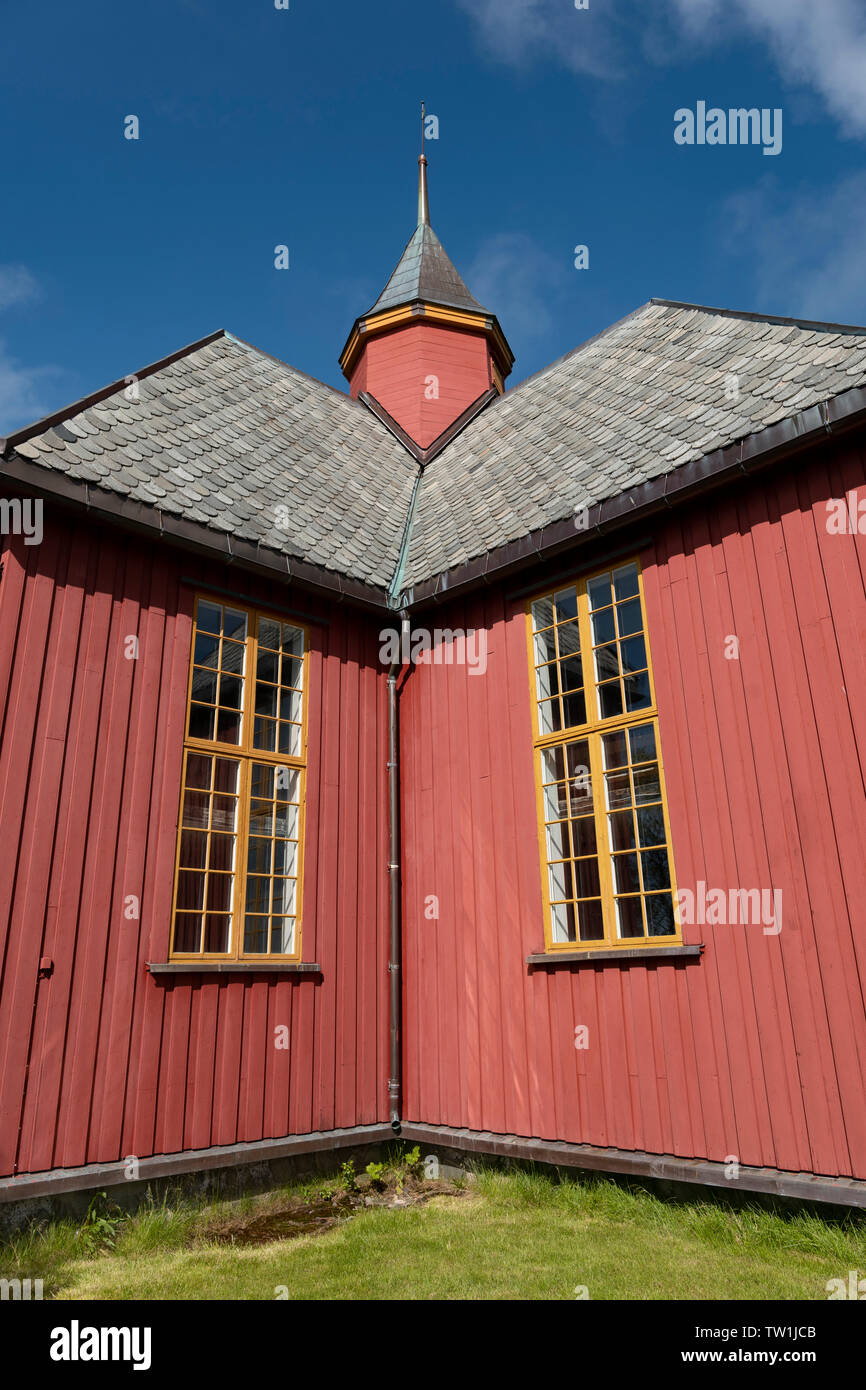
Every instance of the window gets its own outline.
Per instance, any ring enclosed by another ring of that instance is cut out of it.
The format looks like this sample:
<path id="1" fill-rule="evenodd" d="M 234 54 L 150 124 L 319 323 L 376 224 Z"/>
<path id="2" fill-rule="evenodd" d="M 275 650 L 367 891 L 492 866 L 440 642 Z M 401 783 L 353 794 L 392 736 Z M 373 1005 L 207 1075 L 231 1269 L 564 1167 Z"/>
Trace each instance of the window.
<path id="1" fill-rule="evenodd" d="M 300 896 L 306 741 L 304 700 L 306 655 L 305 629 L 265 613 L 198 598 L 194 624 L 177 852 L 172 958 L 300 958 Z"/>
<path id="2" fill-rule="evenodd" d="M 534 733 L 547 949 L 601 946 L 620 947 L 678 941 L 680 937 L 674 914 L 675 890 L 654 693 L 643 609 L 641 573 L 636 562 L 628 562 L 529 601 L 528 635 L 535 703 Z"/>

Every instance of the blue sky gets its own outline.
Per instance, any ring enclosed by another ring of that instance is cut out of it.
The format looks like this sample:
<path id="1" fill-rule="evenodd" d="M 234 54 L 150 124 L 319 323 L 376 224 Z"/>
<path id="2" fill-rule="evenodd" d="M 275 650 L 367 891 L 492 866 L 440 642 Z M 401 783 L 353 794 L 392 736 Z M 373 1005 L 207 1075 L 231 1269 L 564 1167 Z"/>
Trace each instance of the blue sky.
<path id="1" fill-rule="evenodd" d="M 0 245 L 0 434 L 9 432 L 221 326 L 332 385 L 344 385 L 336 360 L 354 319 L 376 299 L 414 227 L 419 101 L 439 118 L 439 140 L 429 142 L 431 221 L 473 293 L 498 315 L 517 358 L 512 385 L 654 296 L 857 324 L 866 322 L 866 6 L 855 0 L 595 0 L 580 11 L 571 0 L 291 0 L 287 11 L 266 0 L 149 0 L 146 6 L 45 1 L 4 9 L 4 212 Z M 775 158 L 752 146 L 680 146 L 674 142 L 674 112 L 703 100 L 710 106 L 783 109 L 783 149 Z M 291 269 L 274 269 L 274 246 L 289 246 Z M 140 140 L 124 139 L 124 117 L 139 117 Z M 573 268 L 577 244 L 589 247 L 589 269 Z"/>

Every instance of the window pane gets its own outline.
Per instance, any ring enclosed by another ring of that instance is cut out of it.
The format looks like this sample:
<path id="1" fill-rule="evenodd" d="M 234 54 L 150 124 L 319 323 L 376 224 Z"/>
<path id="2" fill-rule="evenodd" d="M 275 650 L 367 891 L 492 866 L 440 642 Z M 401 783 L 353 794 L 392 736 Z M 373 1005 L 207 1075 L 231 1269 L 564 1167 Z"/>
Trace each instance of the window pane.
<path id="1" fill-rule="evenodd" d="M 618 731 L 603 736 L 604 765 L 606 769 L 623 767 L 628 764 L 628 756 L 625 731 Z"/>
<path id="2" fill-rule="evenodd" d="M 617 626 L 620 637 L 641 632 L 643 625 L 642 620 L 641 605 L 639 600 L 632 600 L 617 606 L 616 610 Z"/>
<path id="3" fill-rule="evenodd" d="M 572 586 L 557 592 L 554 596 L 554 606 L 557 624 L 577 617 L 577 598 L 576 589 Z"/>
<path id="4" fill-rule="evenodd" d="M 656 757 L 656 749 L 654 729 L 650 723 L 630 729 L 629 734 L 630 756 L 633 763 L 648 761 L 654 761 Z"/>
<path id="5" fill-rule="evenodd" d="M 267 953 L 268 935 L 268 918 L 247 915 L 245 919 L 244 948 L 245 953 L 262 954 Z"/>
<path id="6" fill-rule="evenodd" d="M 229 709 L 240 710 L 242 703 L 243 682 L 240 677 L 223 673 L 220 678 L 219 691 L 219 701 L 220 705 Z"/>
<path id="7" fill-rule="evenodd" d="M 608 606 L 612 602 L 610 574 L 606 573 L 589 580 L 587 586 L 587 590 L 590 606 L 593 610 Z"/>
<path id="8" fill-rule="evenodd" d="M 270 874 L 272 863 L 272 840 L 251 835 L 248 844 L 248 873 Z"/>
<path id="9" fill-rule="evenodd" d="M 547 837 L 547 853 L 549 861 L 568 858 L 570 854 L 570 846 L 567 821 L 549 823 L 546 827 Z"/>
<path id="10" fill-rule="evenodd" d="M 222 670 L 231 673 L 243 675 L 245 668 L 245 646 L 241 643 L 224 639 L 222 644 L 221 661 Z"/>
<path id="11" fill-rule="evenodd" d="M 621 938 L 628 938 L 643 937 L 644 931 L 640 897 L 628 897 L 616 899 L 619 934 Z"/>
<path id="12" fill-rule="evenodd" d="M 197 609 L 196 626 L 198 631 L 209 633 L 219 633 L 221 629 L 222 610 L 220 606 L 204 601 L 199 601 Z"/>
<path id="13" fill-rule="evenodd" d="M 294 658 L 302 658 L 304 649 L 304 630 L 284 623 L 282 635 L 282 648 L 284 655 Z"/>
<path id="14" fill-rule="evenodd" d="M 577 907 L 581 941 L 604 941 L 603 915 L 600 900 L 580 902 Z"/>
<path id="15" fill-rule="evenodd" d="M 574 896 L 572 884 L 571 866 L 569 860 L 553 864 L 549 868 L 549 892 L 551 900 L 570 899 Z"/>
<path id="16" fill-rule="evenodd" d="M 194 656 L 194 662 L 196 666 L 218 666 L 219 638 L 199 631 L 195 639 Z"/>
<path id="17" fill-rule="evenodd" d="M 276 721 L 257 717 L 255 721 L 254 736 L 254 747 L 267 751 L 274 751 L 276 744 Z"/>
<path id="18" fill-rule="evenodd" d="M 295 919 L 291 917 L 272 917 L 271 922 L 271 952 L 275 954 L 281 953 L 290 954 L 294 948 L 294 933 Z"/>
<path id="19" fill-rule="evenodd" d="M 646 897 L 646 903 L 648 926 L 648 935 L 655 936 L 676 935 L 676 927 L 671 894 L 659 894 Z"/>
<path id="20" fill-rule="evenodd" d="M 592 615 L 592 621 L 593 643 L 597 645 L 613 641 L 616 636 L 614 610 L 611 608 Z"/>
<path id="21" fill-rule="evenodd" d="M 279 680 L 279 656 L 275 653 L 260 648 L 258 655 L 257 668 L 257 678 L 276 685 Z"/>
<path id="22" fill-rule="evenodd" d="M 633 597 L 638 594 L 638 573 L 636 564 L 630 563 L 613 571 L 614 593 L 617 601 Z"/>
<path id="23" fill-rule="evenodd" d="M 188 734 L 190 738 L 209 740 L 213 740 L 215 725 L 215 712 L 213 708 L 201 705 L 191 704 L 190 709 L 188 727 Z"/>
<path id="24" fill-rule="evenodd" d="M 620 647 L 620 655 L 623 674 L 634 671 L 640 671 L 647 667 L 647 660 L 645 643 L 642 635 L 622 640 Z"/>
<path id="25" fill-rule="evenodd" d="M 642 803 L 656 801 L 661 799 L 661 788 L 657 764 L 648 764 L 636 768 L 633 772 L 636 803 Z"/>
<path id="26" fill-rule="evenodd" d="M 575 621 L 570 621 L 560 626 L 556 629 L 559 656 L 565 658 L 580 651 L 579 624 Z"/>
<path id="27" fill-rule="evenodd" d="M 207 911 L 230 912 L 232 905 L 232 890 L 233 880 L 232 875 L 224 873 L 209 873 L 207 883 Z"/>
<path id="28" fill-rule="evenodd" d="M 618 656 L 617 643 L 595 649 L 595 657 L 596 676 L 599 681 L 608 680 L 618 676 L 620 670 Z"/>
<path id="29" fill-rule="evenodd" d="M 262 617 L 259 621 L 258 632 L 259 646 L 268 648 L 275 651 L 279 650 L 281 641 L 281 627 L 279 623 Z"/>
<path id="30" fill-rule="evenodd" d="M 637 855 L 633 853 L 626 853 L 613 855 L 614 892 L 619 893 L 639 893 L 641 886 L 638 870 Z"/>
<path id="31" fill-rule="evenodd" d="M 572 836 L 574 853 L 576 857 L 597 854 L 597 843 L 594 817 L 586 816 L 572 822 Z"/>
<path id="32" fill-rule="evenodd" d="M 532 602 L 532 617 L 534 630 L 552 627 L 554 621 L 553 604 L 552 599 L 548 597 Z"/>
<path id="33" fill-rule="evenodd" d="M 195 701 L 211 704 L 217 704 L 217 674 L 208 670 L 200 670 L 196 668 L 193 672 L 191 692 L 191 697 Z"/>
<path id="34" fill-rule="evenodd" d="M 557 655 L 555 634 L 552 628 L 544 632 L 535 634 L 534 638 L 535 664 L 538 665 L 553 660 Z"/>
<path id="35" fill-rule="evenodd" d="M 222 758 L 215 758 L 214 763 L 214 791 L 235 794 L 238 790 L 239 762 L 235 760 Z"/>
<path id="36" fill-rule="evenodd" d="M 601 719 L 612 717 L 622 713 L 622 698 L 620 684 L 618 680 L 598 686 Z"/>
<path id="37" fill-rule="evenodd" d="M 665 831 L 663 814 L 661 805 L 642 807 L 637 809 L 638 835 L 642 846 L 659 845 L 665 843 Z"/>
<path id="38" fill-rule="evenodd" d="M 301 753 L 301 725 L 289 723 L 279 721 L 278 751 L 291 756 L 299 757 Z"/>
<path id="39" fill-rule="evenodd" d="M 270 906 L 270 890 L 271 882 L 269 877 L 263 877 L 248 875 L 246 893 L 246 908 L 248 912 L 259 913 L 268 913 Z"/>
<path id="40" fill-rule="evenodd" d="M 586 722 L 586 715 L 585 698 L 582 692 L 563 696 L 563 719 L 565 727 L 578 727 Z"/>
<path id="41" fill-rule="evenodd" d="M 182 824 L 186 828 L 207 828 L 209 813 L 209 796 L 207 792 L 187 791 L 184 796 Z"/>
<path id="42" fill-rule="evenodd" d="M 247 613 L 227 607 L 224 611 L 224 635 L 228 638 L 240 642 L 245 640 L 247 632 Z"/>
<path id="43" fill-rule="evenodd" d="M 671 887 L 667 853 L 666 849 L 655 849 L 641 853 L 641 864 L 644 892 Z"/>
<path id="44" fill-rule="evenodd" d="M 623 682 L 626 694 L 626 707 L 629 712 L 650 707 L 651 701 L 648 671 L 644 671 L 638 675 L 626 676 Z"/>
<path id="45" fill-rule="evenodd" d="M 186 954 L 197 953 L 201 950 L 202 918 L 201 914 L 178 913 L 175 920 L 174 952 Z"/>
<path id="46" fill-rule="evenodd" d="M 555 747 L 544 749 L 541 753 L 541 765 L 542 783 L 547 784 L 551 782 L 565 780 L 565 769 L 564 750 L 560 744 Z"/>
<path id="47" fill-rule="evenodd" d="M 635 844 L 633 813 L 631 809 L 612 813 L 609 817 L 611 845 L 612 850 L 625 850 L 633 848 Z"/>
<path id="48" fill-rule="evenodd" d="M 282 685 L 298 689 L 302 687 L 303 664 L 301 660 L 288 656 L 284 653 L 282 662 L 281 675 Z"/>
<path id="49" fill-rule="evenodd" d="M 576 938 L 576 927 L 574 905 L 570 902 L 560 904 L 553 904 L 551 909 L 552 925 L 552 938 L 554 943 L 574 942 Z"/>
<path id="50" fill-rule="evenodd" d="M 179 863 L 181 867 L 192 868 L 204 868 L 206 863 L 207 837 L 205 833 L 183 830 L 181 834 Z"/>
<path id="51" fill-rule="evenodd" d="M 257 715 L 276 718 L 277 713 L 278 686 L 265 684 L 257 681 L 256 688 L 255 707 Z"/>
<path id="52" fill-rule="evenodd" d="M 230 916 L 208 913 L 205 918 L 204 951 L 210 953 L 226 953 L 229 949 L 230 926 L 231 920 Z"/>
<path id="53" fill-rule="evenodd" d="M 207 755 L 190 753 L 187 758 L 186 769 L 186 783 L 187 787 L 210 789 L 213 759 Z"/>
<path id="54" fill-rule="evenodd" d="M 204 902 L 205 874 L 183 870 L 178 873 L 177 910 L 191 910 L 203 908 Z"/>
<path id="55" fill-rule="evenodd" d="M 240 744 L 240 736 L 241 722 L 239 713 L 235 711 L 228 711 L 218 710 L 217 715 L 217 730 L 216 737 L 218 742 L 233 744 Z"/>
<path id="56" fill-rule="evenodd" d="M 587 898 L 601 895 L 600 880 L 597 859 L 575 860 L 574 865 L 574 897 L 579 898 Z"/>
<path id="57" fill-rule="evenodd" d="M 211 835 L 209 868 L 231 873 L 234 867 L 235 836 L 220 833 Z"/>

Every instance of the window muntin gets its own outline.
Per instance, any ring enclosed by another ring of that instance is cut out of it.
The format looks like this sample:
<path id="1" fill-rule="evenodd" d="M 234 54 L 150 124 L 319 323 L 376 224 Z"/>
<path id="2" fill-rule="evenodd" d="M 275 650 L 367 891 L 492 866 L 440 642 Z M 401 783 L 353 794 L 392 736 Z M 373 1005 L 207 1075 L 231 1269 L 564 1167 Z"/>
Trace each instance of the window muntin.
<path id="1" fill-rule="evenodd" d="M 197 602 L 193 634 L 173 917 L 173 956 L 187 959 L 205 956 L 225 958 L 299 957 L 305 758 L 306 633 L 304 628 L 269 615 L 201 598 Z"/>
<path id="2" fill-rule="evenodd" d="M 600 945 L 627 946 L 680 939 L 674 913 L 675 892 L 650 661 L 643 613 L 642 584 L 638 565 L 633 560 L 529 601 L 529 643 L 536 711 L 535 725 L 540 837 L 548 948 Z"/>

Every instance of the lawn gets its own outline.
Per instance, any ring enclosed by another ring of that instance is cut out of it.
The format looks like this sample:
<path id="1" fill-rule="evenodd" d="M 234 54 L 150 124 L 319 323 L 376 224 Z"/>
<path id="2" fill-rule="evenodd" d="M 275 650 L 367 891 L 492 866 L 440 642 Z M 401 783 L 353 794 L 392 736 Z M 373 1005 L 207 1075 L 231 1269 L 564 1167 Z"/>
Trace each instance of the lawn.
<path id="1" fill-rule="evenodd" d="M 826 1282 L 855 1268 L 866 1273 L 866 1224 L 861 1216 L 836 1217 L 740 1206 L 702 1196 L 678 1201 L 602 1179 L 481 1168 L 467 1181 L 439 1195 L 429 1185 L 407 1186 L 408 1207 L 374 1206 L 338 1211 L 336 1224 L 321 1233 L 251 1245 L 224 1243 L 253 1229 L 259 1232 L 293 1205 L 346 1196 L 334 1183 L 323 1193 L 323 1182 L 236 1201 L 155 1206 L 123 1219 L 104 1205 L 105 1220 L 93 1219 L 78 1230 L 72 1223 L 55 1223 L 0 1247 L 0 1274 L 44 1279 L 46 1297 L 65 1299 L 323 1300 L 366 1299 L 504 1300 L 643 1299 L 827 1299 Z"/>

